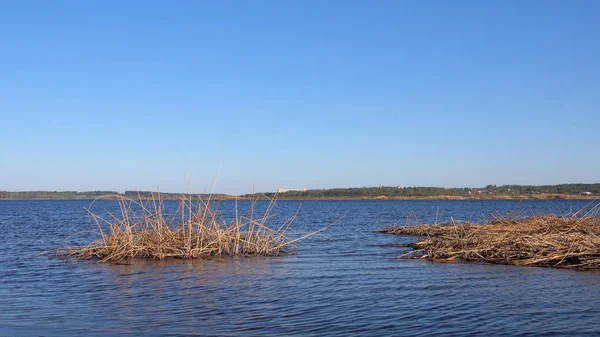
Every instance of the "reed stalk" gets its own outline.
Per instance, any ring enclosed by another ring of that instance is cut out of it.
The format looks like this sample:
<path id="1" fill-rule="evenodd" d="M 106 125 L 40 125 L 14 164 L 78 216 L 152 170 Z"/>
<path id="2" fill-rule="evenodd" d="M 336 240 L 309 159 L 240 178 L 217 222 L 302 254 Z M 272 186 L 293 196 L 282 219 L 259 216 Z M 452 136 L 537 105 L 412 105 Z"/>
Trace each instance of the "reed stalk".
<path id="1" fill-rule="evenodd" d="M 382 233 L 404 235 L 419 236 L 425 239 L 412 244 L 413 250 L 397 258 L 422 259 L 443 262 L 457 260 L 468 262 L 478 262 L 527 266 L 566 268 L 584 270 L 600 270 L 600 219 L 598 215 L 600 204 L 586 211 L 581 210 L 577 213 L 565 216 L 549 215 L 523 217 L 492 215 L 491 220 L 485 224 L 451 222 L 445 225 L 429 225 L 425 224 L 389 227 L 376 231 Z"/>
<path id="2" fill-rule="evenodd" d="M 120 216 L 106 211 L 107 217 L 88 210 L 100 238 L 86 246 L 68 246 L 57 250 L 56 254 L 61 257 L 81 260 L 96 259 L 100 262 L 118 262 L 133 258 L 156 259 L 176 258 L 185 259 L 207 258 L 213 256 L 241 255 L 245 256 L 256 255 L 270 256 L 284 254 L 289 246 L 297 242 L 298 238 L 288 235 L 288 231 L 298 212 L 276 229 L 268 227 L 267 222 L 275 206 L 275 198 L 271 198 L 268 206 L 262 217 L 256 217 L 254 208 L 255 202 L 253 199 L 249 217 L 239 216 L 236 203 L 236 212 L 234 221 L 227 222 L 218 215 L 216 203 L 197 197 L 188 196 L 180 198 L 177 212 L 173 214 L 165 214 L 164 204 L 159 195 L 153 195 L 150 201 L 135 200 L 124 197 L 119 198 Z M 325 230 L 328 226 L 317 231 L 303 235 L 301 239 Z"/>

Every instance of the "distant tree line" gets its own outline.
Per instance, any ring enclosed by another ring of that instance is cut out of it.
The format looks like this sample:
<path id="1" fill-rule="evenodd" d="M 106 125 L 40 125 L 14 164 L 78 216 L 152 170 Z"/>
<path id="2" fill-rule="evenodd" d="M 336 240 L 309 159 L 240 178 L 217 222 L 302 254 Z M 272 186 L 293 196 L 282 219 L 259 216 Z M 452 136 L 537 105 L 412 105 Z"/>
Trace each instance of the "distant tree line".
<path id="1" fill-rule="evenodd" d="M 552 194 L 584 194 L 589 193 L 595 195 L 600 195 L 600 184 L 562 184 L 560 185 L 542 185 L 538 186 L 530 185 L 505 185 L 499 186 L 493 185 L 489 185 L 484 189 L 487 193 L 498 194 L 541 194 L 545 193 Z"/>
<path id="2" fill-rule="evenodd" d="M 101 197 L 115 196 L 115 198 L 122 196 L 134 199 L 140 198 L 145 199 L 150 199 L 152 196 L 152 192 L 148 191 L 125 191 L 125 193 L 121 193 L 114 191 L 87 191 L 83 192 L 71 191 L 32 191 L 18 192 L 0 191 L 0 199 L 29 200 L 43 199 L 46 200 L 60 200 L 83 199 L 94 199 Z M 160 192 L 160 198 L 164 200 L 177 199 L 181 198 L 184 195 L 180 193 L 164 193 Z M 214 194 L 213 197 L 225 196 L 221 194 Z M 154 196 L 157 197 L 158 193 L 154 191 Z M 201 197 L 207 197 L 204 193 Z"/>
<path id="3" fill-rule="evenodd" d="M 394 197 L 420 197 L 453 196 L 470 197 L 483 194 L 486 195 L 522 195 L 545 194 L 559 194 L 578 195 L 585 194 L 600 195 L 600 184 L 564 184 L 560 185 L 544 185 L 540 186 L 524 185 L 503 185 L 501 186 L 491 185 L 481 188 L 452 188 L 430 187 L 411 187 L 389 186 L 350 188 L 317 189 L 302 191 L 290 191 L 279 194 L 288 197 L 308 198 L 331 197 L 375 197 L 379 196 Z M 271 196 L 275 193 L 266 193 L 267 196 Z"/>
<path id="4" fill-rule="evenodd" d="M 380 196 L 393 197 L 425 197 L 448 196 L 473 197 L 479 195 L 532 195 L 539 194 L 600 195 L 600 183 L 596 184 L 569 184 L 536 186 L 530 185 L 505 185 L 499 186 L 491 185 L 481 188 L 453 188 L 431 187 L 411 187 L 389 186 L 350 188 L 317 189 L 302 191 L 291 191 L 280 193 L 281 196 L 299 198 L 356 197 L 376 197 Z M 126 191 L 122 193 L 114 191 L 88 191 L 84 192 L 70 191 L 36 191 L 18 192 L 0 191 L 0 199 L 14 199 L 19 200 L 42 199 L 93 199 L 103 196 L 123 196 L 134 199 L 140 198 L 147 199 L 152 198 L 152 191 Z M 161 193 L 160 198 L 164 200 L 177 199 L 189 195 L 178 193 Z M 214 198 L 230 196 L 222 194 L 212 194 Z M 273 196 L 275 193 L 263 193 L 268 196 Z M 205 198 L 209 196 L 202 193 L 201 197 Z M 251 197 L 249 194 L 241 197 Z"/>
<path id="5" fill-rule="evenodd" d="M 39 199 L 92 199 L 96 198 L 100 196 L 109 195 L 117 195 L 120 193 L 113 191 L 88 191 L 84 192 L 70 191 L 36 191 L 16 192 L 0 191 L 0 199 L 16 199 L 20 200 Z"/>

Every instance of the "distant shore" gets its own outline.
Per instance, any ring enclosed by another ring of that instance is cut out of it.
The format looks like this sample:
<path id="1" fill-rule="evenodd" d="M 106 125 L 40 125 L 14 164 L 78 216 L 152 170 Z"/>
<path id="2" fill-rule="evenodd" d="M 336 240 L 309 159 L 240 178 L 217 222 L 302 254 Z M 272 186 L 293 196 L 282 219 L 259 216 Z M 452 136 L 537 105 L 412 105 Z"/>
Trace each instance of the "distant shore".
<path id="1" fill-rule="evenodd" d="M 440 196 L 340 196 L 311 197 L 301 196 L 287 196 L 283 193 L 276 196 L 278 200 L 297 200 L 301 201 L 308 200 L 403 200 L 595 200 L 600 198 L 600 197 L 592 195 L 548 194 L 520 195 L 486 195 L 464 196 L 438 195 Z M 0 200 L 94 200 L 100 198 L 104 200 L 119 200 L 125 196 L 120 195 L 93 196 L 71 197 L 43 197 L 21 198 L 0 198 Z M 273 196 L 268 196 L 257 194 L 256 197 L 244 196 L 214 195 L 209 198 L 212 200 L 218 201 L 235 200 L 250 200 L 257 199 L 259 200 L 268 199 Z M 168 196 L 166 197 L 161 195 L 161 200 L 179 200 L 182 196 Z M 133 199 L 152 200 L 151 197 L 144 196 Z"/>
<path id="2" fill-rule="evenodd" d="M 594 200 L 600 198 L 597 196 L 557 194 L 541 194 L 537 195 L 481 195 L 464 197 L 466 196 L 451 196 L 447 195 L 433 196 L 388 196 L 358 197 L 350 196 L 328 197 L 287 197 L 284 195 L 280 195 L 276 198 L 280 200 Z M 246 199 L 248 198 L 240 198 L 240 200 Z"/>
<path id="3" fill-rule="evenodd" d="M 597 199 L 600 194 L 600 183 L 590 184 L 578 184 L 544 185 L 504 185 L 500 186 L 490 185 L 480 188 L 452 188 L 417 186 L 391 186 L 336 188 L 326 189 L 284 189 L 278 188 L 276 192 L 263 192 L 239 195 L 232 195 L 221 193 L 210 193 L 193 194 L 128 190 L 121 192 L 108 190 L 80 191 L 0 191 L 0 200 L 82 200 L 109 199 L 133 199 L 150 200 L 154 199 L 169 200 L 178 200 L 182 198 L 199 197 L 204 200 L 245 200 L 268 199 L 276 198 L 280 200 L 531 200 L 572 199 Z"/>

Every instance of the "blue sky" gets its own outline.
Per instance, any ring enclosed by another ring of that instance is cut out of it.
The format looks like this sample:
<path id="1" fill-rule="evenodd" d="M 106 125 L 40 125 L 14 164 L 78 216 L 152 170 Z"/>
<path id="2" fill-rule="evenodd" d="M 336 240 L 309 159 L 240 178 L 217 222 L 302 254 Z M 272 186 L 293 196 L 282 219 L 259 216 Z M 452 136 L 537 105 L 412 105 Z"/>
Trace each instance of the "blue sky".
<path id="1" fill-rule="evenodd" d="M 210 187 L 222 161 L 217 191 L 236 194 L 277 188 L 320 188 L 381 185 L 482 186 L 489 184 L 549 184 L 575 182 L 599 182 L 600 108 L 600 1 L 513 1 L 3 1 L 0 7 L 0 190 L 146 190 L 151 185 L 165 191 L 183 191 L 185 171 L 195 191 Z"/>

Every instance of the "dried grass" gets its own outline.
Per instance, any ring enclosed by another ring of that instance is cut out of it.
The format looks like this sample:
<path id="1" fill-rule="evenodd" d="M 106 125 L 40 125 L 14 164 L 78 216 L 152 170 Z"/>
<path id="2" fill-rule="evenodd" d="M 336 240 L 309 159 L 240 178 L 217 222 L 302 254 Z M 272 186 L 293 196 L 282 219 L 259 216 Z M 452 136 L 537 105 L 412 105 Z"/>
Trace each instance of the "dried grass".
<path id="1" fill-rule="evenodd" d="M 287 233 L 300 209 L 289 219 L 277 228 L 268 227 L 267 222 L 275 205 L 275 198 L 271 199 L 263 216 L 255 217 L 254 210 L 255 199 L 253 199 L 250 214 L 246 216 L 238 216 L 236 202 L 236 215 L 233 221 L 227 222 L 218 215 L 217 205 L 209 200 L 202 200 L 200 196 L 183 198 L 179 201 L 177 213 L 165 215 L 165 207 L 157 194 L 151 201 L 136 200 L 120 197 L 119 204 L 121 214 L 117 216 L 106 211 L 106 217 L 87 210 L 97 226 L 99 239 L 86 246 L 67 246 L 56 251 L 57 255 L 64 258 L 74 258 L 80 260 L 96 259 L 100 262 L 117 262 L 134 258 L 157 259 L 173 258 L 188 259 L 205 258 L 213 256 L 240 255 L 278 255 L 286 252 L 286 248 L 302 239 L 326 229 L 326 227 L 314 232 L 291 237 Z"/>
<path id="2" fill-rule="evenodd" d="M 598 214 L 600 205 L 596 205 L 586 212 L 582 210 L 574 214 L 566 216 L 547 215 L 526 217 L 493 215 L 491 221 L 486 224 L 463 223 L 459 224 L 453 221 L 446 225 L 424 225 L 391 227 L 378 230 L 378 232 L 392 234 L 422 236 L 426 239 L 413 244 L 414 250 L 397 258 L 415 258 L 436 261 L 449 261 L 456 260 L 525 266 L 551 267 L 587 270 L 600 270 L 600 218 Z"/>

